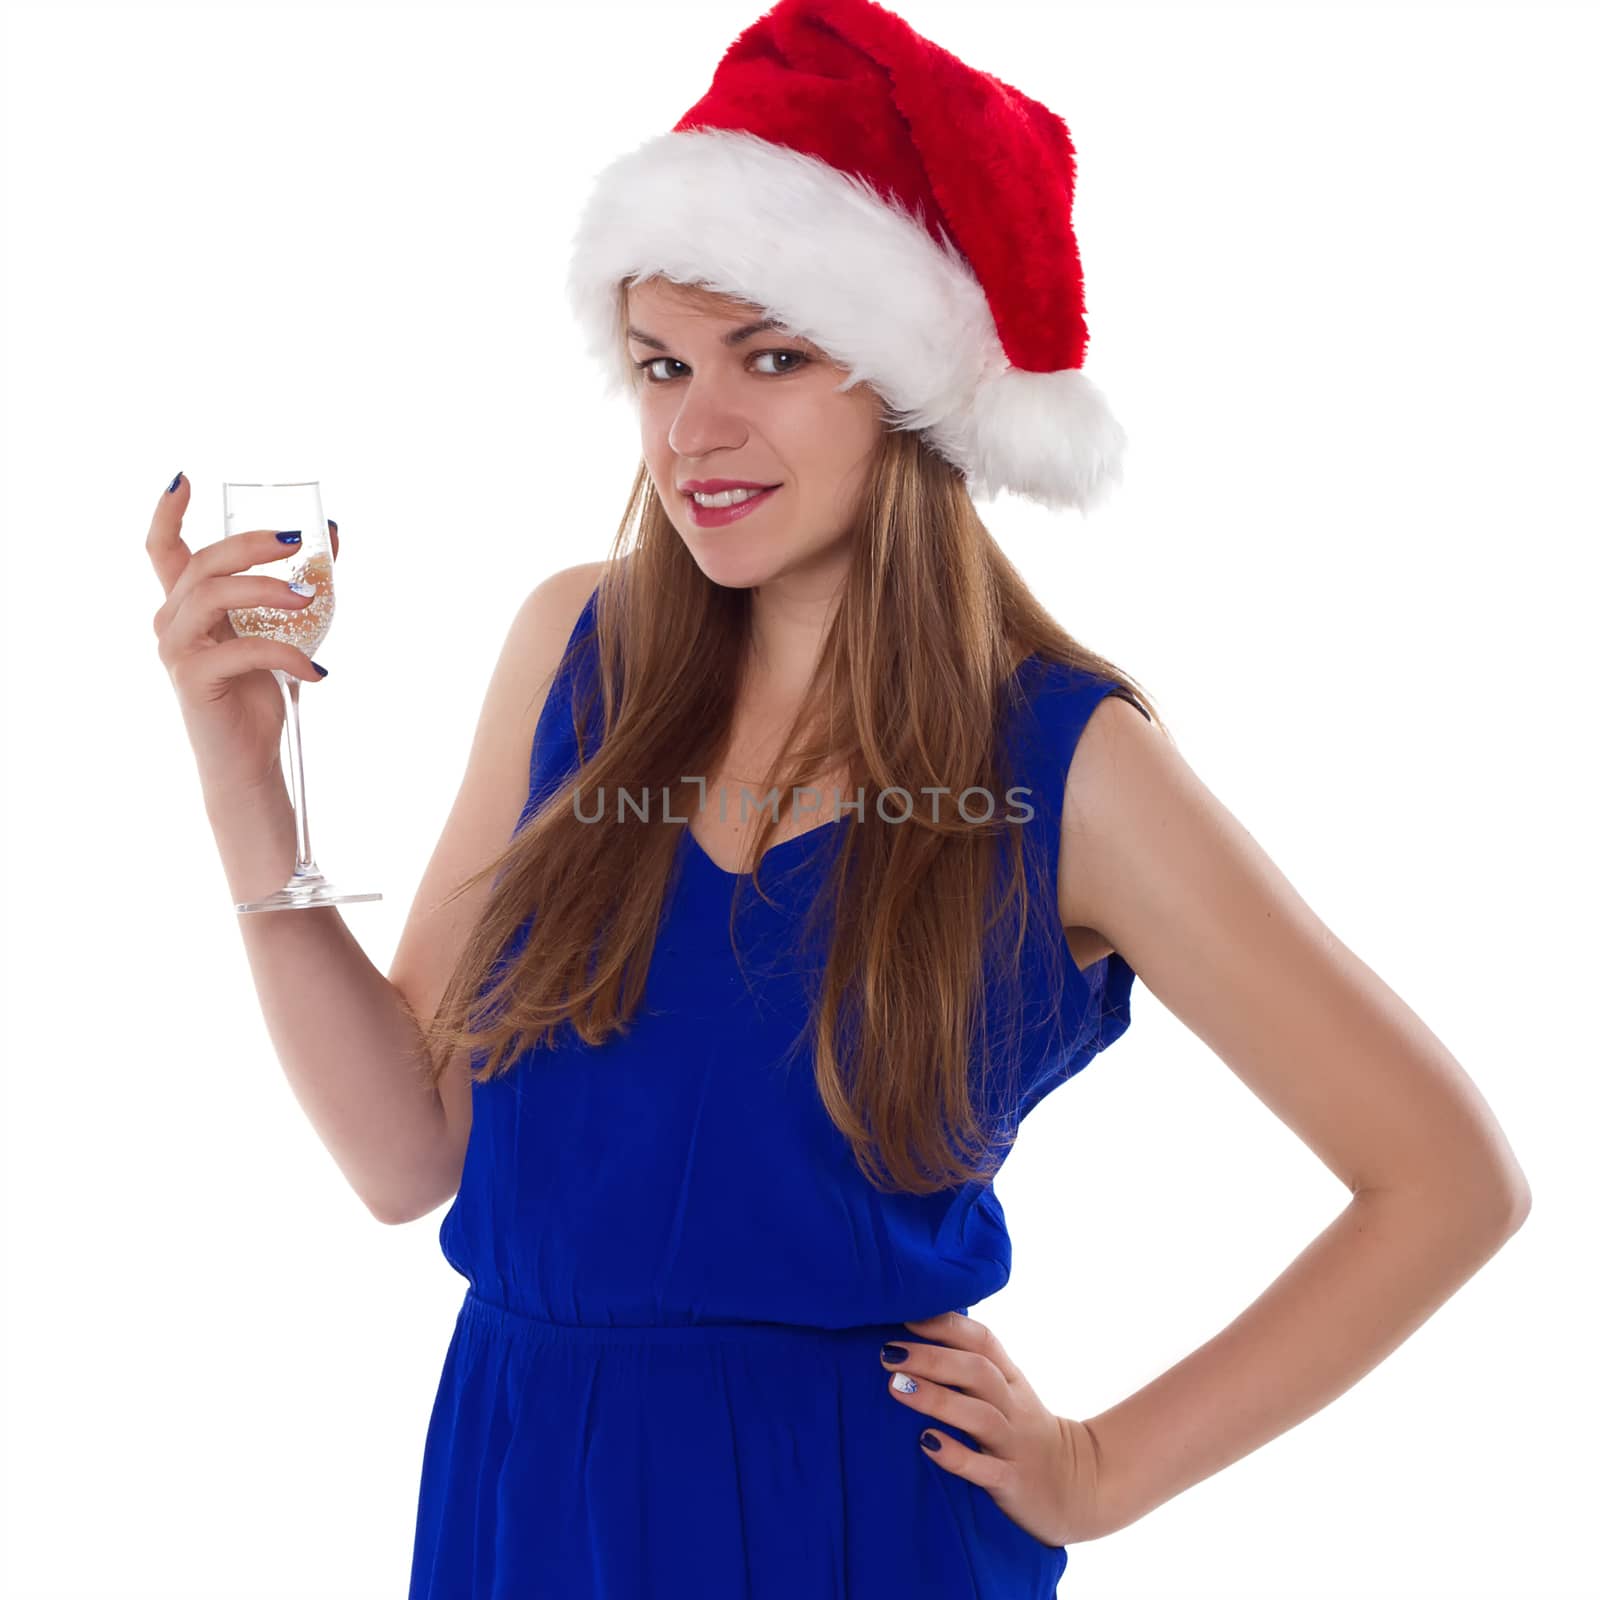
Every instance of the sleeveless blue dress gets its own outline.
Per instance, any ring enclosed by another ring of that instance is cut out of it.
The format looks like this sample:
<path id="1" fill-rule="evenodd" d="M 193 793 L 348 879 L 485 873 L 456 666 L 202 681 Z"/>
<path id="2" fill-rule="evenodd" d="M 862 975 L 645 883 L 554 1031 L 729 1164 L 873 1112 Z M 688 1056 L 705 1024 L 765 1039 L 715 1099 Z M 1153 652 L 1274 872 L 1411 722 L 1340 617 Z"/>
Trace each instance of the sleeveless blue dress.
<path id="1" fill-rule="evenodd" d="M 761 867 L 772 907 L 744 885 L 736 954 L 727 925 L 736 876 L 714 864 L 685 826 L 640 1012 L 627 1035 L 590 1049 L 564 1027 L 558 1047 L 521 1055 L 509 1073 L 472 1088 L 473 1121 L 459 1191 L 438 1232 L 444 1258 L 467 1282 L 426 1435 L 408 1600 L 1043 1600 L 1055 1594 L 1068 1556 L 1015 1523 L 986 1490 L 943 1468 L 918 1443 L 930 1422 L 975 1449 L 976 1439 L 895 1399 L 879 1345 L 916 1339 L 902 1321 L 969 1309 L 1007 1284 L 1012 1249 L 994 1188 L 978 1183 L 928 1196 L 882 1193 L 867 1182 L 821 1105 L 804 1051 L 778 1066 L 806 1021 L 805 964 L 793 934 L 851 815 L 772 846 Z M 1112 683 L 1032 658 L 1018 667 L 1023 709 L 1004 729 L 1033 807 L 1042 879 L 1029 885 L 1054 923 L 1065 981 L 1026 966 L 1015 1121 L 1127 1030 L 1133 970 L 1114 952 L 1080 973 L 1060 933 L 1054 893 L 1065 775 L 1081 730 Z M 576 623 L 534 734 L 525 820 L 578 766 L 572 695 L 587 671 L 597 592 Z"/>

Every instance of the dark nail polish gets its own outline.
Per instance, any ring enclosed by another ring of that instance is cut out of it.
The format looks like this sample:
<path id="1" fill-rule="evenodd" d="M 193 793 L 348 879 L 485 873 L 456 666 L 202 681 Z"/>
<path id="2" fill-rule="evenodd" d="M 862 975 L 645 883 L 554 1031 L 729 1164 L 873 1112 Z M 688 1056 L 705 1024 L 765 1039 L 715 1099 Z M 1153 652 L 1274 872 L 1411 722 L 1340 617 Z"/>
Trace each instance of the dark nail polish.
<path id="1" fill-rule="evenodd" d="M 328 669 L 313 661 L 312 664 L 320 675 L 325 677 L 328 673 Z"/>
<path id="2" fill-rule="evenodd" d="M 336 532 L 338 528 L 337 520 L 329 518 L 328 521 L 328 525 L 331 531 Z"/>
<path id="3" fill-rule="evenodd" d="M 890 1363 L 897 1363 L 906 1359 L 908 1352 L 906 1347 L 892 1343 L 887 1343 L 882 1346 L 880 1354 L 883 1361 Z"/>
<path id="4" fill-rule="evenodd" d="M 936 1435 L 930 1432 L 924 1432 L 919 1439 L 922 1445 L 931 1451 L 938 1451 L 941 1447 L 940 1441 Z"/>
<path id="5" fill-rule="evenodd" d="M 167 488 L 166 493 L 174 493 L 178 487 L 182 479 L 181 470 L 174 478 Z"/>
<path id="6" fill-rule="evenodd" d="M 301 541 L 301 533 L 297 530 L 281 531 L 276 534 L 278 541 L 288 544 L 295 544 Z"/>

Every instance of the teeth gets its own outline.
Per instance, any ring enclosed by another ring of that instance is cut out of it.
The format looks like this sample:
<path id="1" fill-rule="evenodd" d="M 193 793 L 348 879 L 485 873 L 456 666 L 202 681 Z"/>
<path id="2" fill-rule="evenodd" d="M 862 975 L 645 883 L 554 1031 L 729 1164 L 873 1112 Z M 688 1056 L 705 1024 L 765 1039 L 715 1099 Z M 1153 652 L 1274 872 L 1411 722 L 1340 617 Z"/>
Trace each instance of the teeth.
<path id="1" fill-rule="evenodd" d="M 692 497 L 696 503 L 703 507 L 712 508 L 724 508 L 741 503 L 763 492 L 761 489 L 736 489 L 709 495 L 695 492 Z"/>

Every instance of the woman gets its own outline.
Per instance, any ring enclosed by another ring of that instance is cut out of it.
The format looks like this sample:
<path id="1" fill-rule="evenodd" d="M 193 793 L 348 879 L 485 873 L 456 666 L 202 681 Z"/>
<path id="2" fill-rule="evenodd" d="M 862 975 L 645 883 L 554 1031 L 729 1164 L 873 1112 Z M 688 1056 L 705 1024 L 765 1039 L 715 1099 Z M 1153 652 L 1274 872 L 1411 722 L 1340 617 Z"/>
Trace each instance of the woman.
<path id="1" fill-rule="evenodd" d="M 397 1222 L 449 1205 L 440 1245 L 470 1284 L 445 1361 L 423 1463 L 410 1596 L 1042 1597 L 1054 1593 L 1072 1543 L 1110 1533 L 1291 1427 L 1368 1371 L 1491 1255 L 1528 1212 L 1527 1182 L 1468 1078 L 1427 1030 L 1323 925 L 1185 764 L 1132 678 L 1071 640 L 1035 601 L 981 524 L 972 497 L 1006 488 L 1053 506 L 1092 506 L 1116 479 L 1122 433 L 1087 380 L 1066 129 L 1045 108 L 943 53 L 868 0 L 784 0 L 730 47 L 705 98 L 671 132 L 604 172 L 577 239 L 571 289 L 591 346 L 638 405 L 644 458 L 612 558 L 548 578 L 521 609 L 486 701 L 468 777 L 394 959 L 391 1008 L 363 1039 L 406 1040 L 426 1062 L 427 1120 L 386 1080 L 386 1137 L 349 1159 L 376 1213 Z M 1011 1250 L 992 1179 L 1027 1112 L 1126 1031 L 1134 971 L 1351 1186 L 1347 1212 L 1228 1330 L 1125 1402 L 1087 1420 L 1053 1416 L 970 1306 L 1006 1284 Z M 758 491 L 738 506 L 716 502 L 728 482 Z"/>

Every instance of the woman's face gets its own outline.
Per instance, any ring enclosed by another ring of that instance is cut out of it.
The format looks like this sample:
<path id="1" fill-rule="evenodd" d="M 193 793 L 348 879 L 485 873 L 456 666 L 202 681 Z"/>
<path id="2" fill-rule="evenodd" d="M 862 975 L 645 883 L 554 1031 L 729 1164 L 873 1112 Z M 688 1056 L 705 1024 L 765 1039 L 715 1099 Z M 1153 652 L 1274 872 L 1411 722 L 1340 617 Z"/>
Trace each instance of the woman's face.
<path id="1" fill-rule="evenodd" d="M 760 310 L 728 298 L 709 310 L 687 300 L 672 282 L 658 279 L 629 286 L 627 348 L 631 361 L 650 364 L 637 373 L 642 445 L 646 465 L 669 517 L 705 575 L 720 586 L 755 587 L 792 572 L 833 564 L 842 554 L 881 429 L 879 396 L 865 381 L 844 394 L 833 392 L 849 375 L 814 345 L 772 326 L 729 343 L 728 337 L 765 318 Z M 741 517 L 723 526 L 702 526 L 682 484 L 717 479 L 780 486 Z"/>

